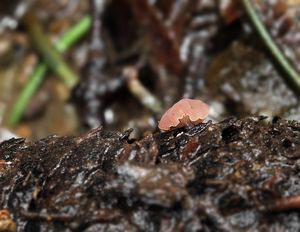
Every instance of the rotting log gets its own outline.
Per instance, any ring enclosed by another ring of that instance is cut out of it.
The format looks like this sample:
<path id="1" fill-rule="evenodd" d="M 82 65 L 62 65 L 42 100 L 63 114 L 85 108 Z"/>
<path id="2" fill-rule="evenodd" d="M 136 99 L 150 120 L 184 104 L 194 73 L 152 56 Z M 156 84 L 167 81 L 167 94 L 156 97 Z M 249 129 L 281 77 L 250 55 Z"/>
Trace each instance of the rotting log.
<path id="1" fill-rule="evenodd" d="M 27 142 L 23 139 L 11 139 L 0 144 L 0 210 L 4 210 L 6 217 L 0 217 L 0 232 L 10 222 L 10 231 L 33 231 L 240 231 L 244 230 L 255 231 L 271 230 L 278 231 L 297 231 L 300 227 L 300 122 L 288 121 L 277 118 L 270 122 L 266 122 L 263 117 L 250 117 L 243 119 L 231 119 L 218 123 L 206 123 L 162 133 L 155 133 L 135 141 L 129 140 L 130 130 L 123 133 L 104 131 L 98 128 L 78 137 L 61 137 L 53 136 L 34 142 Z"/>

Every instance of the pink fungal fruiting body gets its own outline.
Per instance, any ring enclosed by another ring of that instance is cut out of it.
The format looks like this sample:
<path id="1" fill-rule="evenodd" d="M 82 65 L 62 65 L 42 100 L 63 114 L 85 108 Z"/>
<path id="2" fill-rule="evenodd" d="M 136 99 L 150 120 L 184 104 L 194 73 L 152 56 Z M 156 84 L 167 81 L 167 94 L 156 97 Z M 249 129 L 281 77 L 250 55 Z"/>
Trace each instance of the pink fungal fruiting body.
<path id="1" fill-rule="evenodd" d="M 171 130 L 177 128 L 183 127 L 190 124 L 195 125 L 199 124 L 200 123 L 208 116 L 209 110 L 209 106 L 205 103 L 200 100 L 188 99 L 182 99 L 176 103 L 169 109 L 164 113 L 160 121 L 158 126 L 160 130 L 166 131 Z"/>

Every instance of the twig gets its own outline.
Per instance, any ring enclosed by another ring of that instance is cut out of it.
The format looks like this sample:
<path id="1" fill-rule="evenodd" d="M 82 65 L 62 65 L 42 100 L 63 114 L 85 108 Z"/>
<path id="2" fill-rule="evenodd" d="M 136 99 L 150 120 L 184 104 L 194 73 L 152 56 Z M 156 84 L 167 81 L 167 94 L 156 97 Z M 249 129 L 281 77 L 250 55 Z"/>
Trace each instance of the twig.
<path id="1" fill-rule="evenodd" d="M 78 217 L 79 216 L 60 213 L 62 214 L 56 214 L 40 212 L 35 212 L 23 210 L 21 210 L 21 217 L 22 217 L 27 220 L 40 221 L 55 221 L 66 222 L 70 222 L 77 219 Z M 112 222 L 120 218 L 120 213 L 118 210 L 104 209 L 100 209 L 96 211 L 94 215 L 89 218 L 88 221 L 89 223 L 102 222 Z"/>
<path id="2" fill-rule="evenodd" d="M 123 74 L 127 82 L 128 89 L 130 90 L 133 95 L 137 97 L 144 106 L 152 111 L 152 112 L 157 113 L 161 113 L 162 109 L 161 103 L 149 90 L 145 88 L 141 82 L 139 81 L 138 76 L 137 69 L 134 67 L 127 67 L 123 70 Z"/>
<path id="3" fill-rule="evenodd" d="M 17 124 L 20 120 L 31 98 L 34 94 L 40 85 L 43 80 L 48 68 L 47 64 L 43 62 L 38 65 L 35 69 L 26 85 L 19 96 L 11 112 L 9 119 L 9 124 L 13 126 Z M 57 41 L 55 45 L 54 45 L 59 52 L 64 52 L 67 50 L 83 36 L 88 31 L 91 26 L 91 16 L 86 16 L 83 18 L 67 32 L 65 34 L 62 38 Z"/>
<path id="4" fill-rule="evenodd" d="M 68 222 L 74 220 L 75 217 L 71 215 L 65 214 L 51 214 L 39 212 L 33 212 L 22 210 L 21 212 L 21 216 L 26 219 L 32 220 L 45 221 L 57 221 Z"/>
<path id="5" fill-rule="evenodd" d="M 294 210 L 299 210 L 300 208 L 300 195 L 294 195 L 296 196 L 291 196 L 280 199 L 267 206 L 264 210 L 267 212 L 278 212 Z"/>
<path id="6" fill-rule="evenodd" d="M 251 2 L 251 0 L 241 0 L 242 4 L 247 14 L 255 28 L 257 32 L 263 41 L 265 45 L 273 56 L 280 66 L 280 68 L 284 71 L 286 75 L 283 77 L 286 77 L 289 82 L 295 86 L 292 86 L 296 89 L 298 94 L 300 94 L 300 78 L 299 73 L 295 70 L 282 53 L 278 47 L 274 42 L 263 24 L 259 19 Z"/>
<path id="7" fill-rule="evenodd" d="M 285 210 L 296 209 L 300 209 L 300 195 L 295 195 L 297 196 L 292 196 L 285 198 L 282 199 L 277 202 L 276 205 L 279 210 Z"/>

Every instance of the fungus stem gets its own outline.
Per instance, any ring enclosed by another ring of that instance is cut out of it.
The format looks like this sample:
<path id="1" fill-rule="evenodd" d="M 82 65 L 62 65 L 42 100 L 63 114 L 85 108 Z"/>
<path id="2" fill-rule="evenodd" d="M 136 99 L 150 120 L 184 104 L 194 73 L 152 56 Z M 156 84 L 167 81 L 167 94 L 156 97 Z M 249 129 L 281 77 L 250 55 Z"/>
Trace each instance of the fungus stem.
<path id="1" fill-rule="evenodd" d="M 300 77 L 299 73 L 295 70 L 282 53 L 277 45 L 275 44 L 267 30 L 263 24 L 259 19 L 251 2 L 251 0 L 241 0 L 242 4 L 251 22 L 267 48 L 272 55 L 276 61 L 280 66 L 280 67 L 285 74 L 284 77 L 286 77 L 288 82 L 293 85 L 292 87 L 296 90 L 299 95 L 300 91 Z"/>
<path id="2" fill-rule="evenodd" d="M 37 90 L 43 80 L 49 66 L 43 62 L 36 67 L 28 81 L 16 101 L 9 117 L 8 123 L 12 126 L 15 126 L 20 120 L 24 112 L 27 105 L 31 98 Z M 91 17 L 87 15 L 84 17 L 75 25 L 60 38 L 54 45 L 56 49 L 60 52 L 64 52 L 67 50 L 83 36 L 88 31 L 91 26 Z"/>

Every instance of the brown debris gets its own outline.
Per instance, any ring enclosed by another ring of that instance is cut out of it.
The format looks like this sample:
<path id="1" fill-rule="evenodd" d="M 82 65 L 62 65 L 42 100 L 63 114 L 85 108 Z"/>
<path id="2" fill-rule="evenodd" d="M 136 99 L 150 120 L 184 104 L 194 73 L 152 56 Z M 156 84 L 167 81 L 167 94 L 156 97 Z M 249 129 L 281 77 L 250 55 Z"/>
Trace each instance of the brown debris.
<path id="1" fill-rule="evenodd" d="M 15 222 L 11 219 L 10 213 L 7 209 L 3 209 L 1 210 L 0 211 L 0 231 L 3 232 L 15 232 L 17 231 L 17 227 Z"/>

